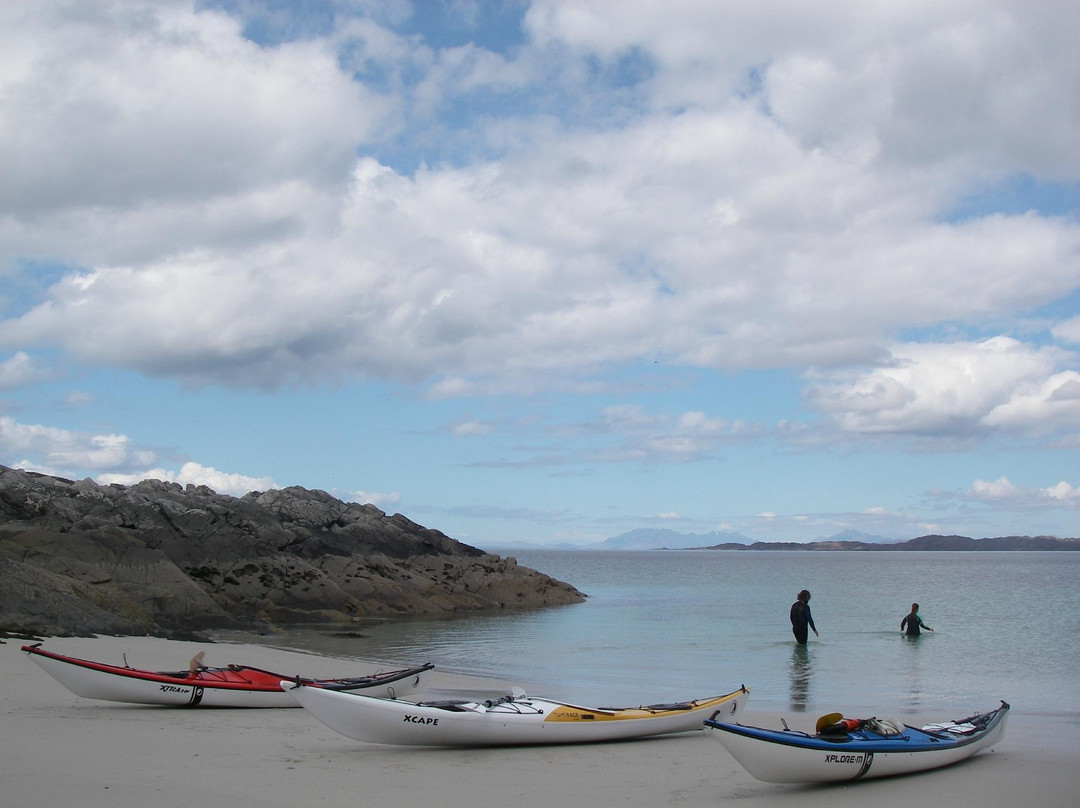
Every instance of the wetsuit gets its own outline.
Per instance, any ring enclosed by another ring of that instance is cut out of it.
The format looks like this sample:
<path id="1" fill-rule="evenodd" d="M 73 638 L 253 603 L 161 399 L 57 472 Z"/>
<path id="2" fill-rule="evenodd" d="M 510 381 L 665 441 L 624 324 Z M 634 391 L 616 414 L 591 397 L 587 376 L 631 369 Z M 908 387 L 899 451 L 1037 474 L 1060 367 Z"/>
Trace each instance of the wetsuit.
<path id="1" fill-rule="evenodd" d="M 791 605 L 790 615 L 790 619 L 792 626 L 792 631 L 798 644 L 803 645 L 807 644 L 808 638 L 808 628 L 813 629 L 816 633 L 816 627 L 814 623 L 809 605 L 798 600 Z"/>
<path id="2" fill-rule="evenodd" d="M 906 627 L 906 636 L 920 636 L 920 628 L 927 628 L 918 614 L 913 615 L 909 614 L 902 619 L 901 627 L 902 631 Z"/>

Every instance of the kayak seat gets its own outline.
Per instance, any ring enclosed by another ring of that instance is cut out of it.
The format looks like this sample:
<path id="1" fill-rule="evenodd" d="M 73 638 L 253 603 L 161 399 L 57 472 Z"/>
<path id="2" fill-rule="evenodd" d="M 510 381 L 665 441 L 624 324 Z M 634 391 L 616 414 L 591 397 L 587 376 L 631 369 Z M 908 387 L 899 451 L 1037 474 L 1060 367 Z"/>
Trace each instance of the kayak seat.
<path id="1" fill-rule="evenodd" d="M 657 712 L 686 711 L 693 709 L 692 705 L 685 702 L 680 703 L 658 704 L 644 706 L 641 709 Z"/>
<path id="2" fill-rule="evenodd" d="M 880 719 L 873 717 L 864 722 L 864 728 L 870 732 L 883 736 L 897 736 L 902 734 L 905 728 L 903 724 L 899 719 L 893 718 L 884 718 Z"/>
<path id="3" fill-rule="evenodd" d="M 469 712 L 473 711 L 463 705 L 470 703 L 462 700 L 444 700 L 442 701 L 433 701 L 419 702 L 417 706 L 429 707 L 457 712 Z"/>

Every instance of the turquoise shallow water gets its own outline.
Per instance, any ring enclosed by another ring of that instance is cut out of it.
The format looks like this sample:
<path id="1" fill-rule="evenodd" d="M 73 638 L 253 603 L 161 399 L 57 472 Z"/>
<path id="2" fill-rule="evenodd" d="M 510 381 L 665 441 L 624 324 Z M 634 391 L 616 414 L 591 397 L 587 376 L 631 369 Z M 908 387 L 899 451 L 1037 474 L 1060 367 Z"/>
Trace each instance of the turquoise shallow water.
<path id="1" fill-rule="evenodd" d="M 1080 714 L 1080 553 L 973 553 L 742 551 L 569 552 L 539 550 L 513 553 L 519 562 L 571 583 L 590 596 L 585 604 L 529 612 L 433 619 L 373 621 L 354 627 L 361 637 L 338 637 L 329 632 L 298 631 L 275 642 L 325 653 L 398 663 L 433 662 L 444 669 L 492 675 L 523 683 L 532 693 L 597 705 L 668 701 L 725 692 L 746 683 L 755 707 L 800 710 L 862 709 L 882 714 L 992 708 L 1003 698 L 1020 714 Z M 801 588 L 812 591 L 811 608 L 821 636 L 802 649 L 793 644 L 787 609 Z M 919 601 L 924 621 L 937 631 L 914 640 L 901 636 L 898 625 L 913 601 Z"/>

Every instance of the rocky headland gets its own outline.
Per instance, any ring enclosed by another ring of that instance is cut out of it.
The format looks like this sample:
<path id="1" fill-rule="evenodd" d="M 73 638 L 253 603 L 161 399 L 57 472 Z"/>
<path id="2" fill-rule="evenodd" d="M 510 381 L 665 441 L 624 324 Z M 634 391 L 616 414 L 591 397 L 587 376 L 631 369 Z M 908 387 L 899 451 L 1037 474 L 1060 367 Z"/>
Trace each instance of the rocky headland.
<path id="1" fill-rule="evenodd" d="M 543 607 L 581 602 L 586 597 L 574 587 L 517 564 L 513 558 L 485 553 L 397 514 L 389 516 L 374 506 L 343 502 L 326 493 L 297 487 L 250 493 L 240 498 L 219 494 L 205 487 L 146 480 L 134 486 L 100 485 L 89 479 L 73 481 L 0 466 L 0 631 L 39 634 L 148 634 L 178 637 L 216 628 L 263 630 L 269 627 L 308 623 L 346 623 L 358 618 Z"/>

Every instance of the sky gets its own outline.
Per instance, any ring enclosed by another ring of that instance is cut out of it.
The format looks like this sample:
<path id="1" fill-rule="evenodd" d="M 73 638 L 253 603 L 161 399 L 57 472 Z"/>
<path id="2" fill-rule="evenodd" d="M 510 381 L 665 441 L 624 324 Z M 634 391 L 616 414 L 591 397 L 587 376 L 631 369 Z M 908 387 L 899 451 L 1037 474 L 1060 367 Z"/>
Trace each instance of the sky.
<path id="1" fill-rule="evenodd" d="M 0 4 L 0 464 L 104 484 L 155 478 L 236 495 L 295 485 L 378 506 L 481 548 L 513 543 L 591 544 L 639 527 L 740 534 L 752 540 L 805 542 L 850 531 L 896 540 L 928 534 L 1080 536 L 1080 4 L 1072 0 L 818 0 L 589 0 L 218 0 L 13 0 Z"/>

